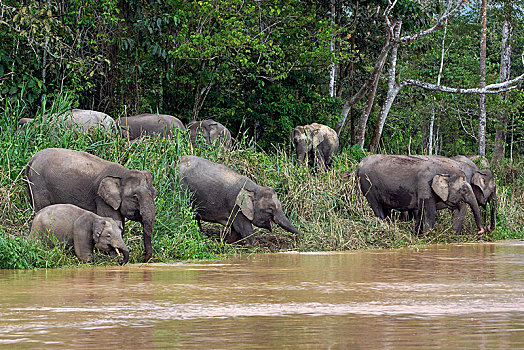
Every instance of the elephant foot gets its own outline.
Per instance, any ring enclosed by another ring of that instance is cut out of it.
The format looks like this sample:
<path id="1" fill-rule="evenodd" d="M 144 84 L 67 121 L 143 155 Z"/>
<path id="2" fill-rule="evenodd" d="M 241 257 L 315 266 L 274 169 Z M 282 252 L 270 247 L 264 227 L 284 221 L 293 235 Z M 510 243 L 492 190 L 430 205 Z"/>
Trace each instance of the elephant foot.
<path id="1" fill-rule="evenodd" d="M 150 261 L 152 257 L 152 253 L 150 252 L 146 252 L 144 258 L 144 263 L 148 263 Z"/>

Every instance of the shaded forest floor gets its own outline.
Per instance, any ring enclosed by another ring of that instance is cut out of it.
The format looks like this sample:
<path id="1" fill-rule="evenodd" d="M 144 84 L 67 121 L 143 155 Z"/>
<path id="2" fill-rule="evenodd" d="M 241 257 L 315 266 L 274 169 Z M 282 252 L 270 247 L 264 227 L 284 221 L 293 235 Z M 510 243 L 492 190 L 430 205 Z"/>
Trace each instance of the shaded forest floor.
<path id="1" fill-rule="evenodd" d="M 319 251 L 384 248 L 394 248 L 441 243 L 478 241 L 472 215 L 469 214 L 462 235 L 456 235 L 451 228 L 451 214 L 448 209 L 439 212 L 435 229 L 422 237 L 413 234 L 413 222 L 383 221 L 376 218 L 355 183 L 355 176 L 343 179 L 342 173 L 352 172 L 365 154 L 357 148 L 342 149 L 336 157 L 334 166 L 326 173 L 316 173 L 306 166 L 298 164 L 289 145 L 276 145 L 270 150 L 260 150 L 255 143 L 241 134 L 231 150 L 222 150 L 202 145 L 195 147 L 191 146 L 188 135 L 180 132 L 174 140 L 145 137 L 135 142 L 128 142 L 117 135 L 96 130 L 88 134 L 63 129 L 58 130 L 60 137 L 52 136 L 57 127 L 41 124 L 18 130 L 17 121 L 23 114 L 23 108 L 7 106 L 1 115 L 0 158 L 0 268 L 23 268 L 76 266 L 80 264 L 72 250 L 61 247 L 46 250 L 37 243 L 26 239 L 33 214 L 26 200 L 23 170 L 30 157 L 39 150 L 50 147 L 61 147 L 85 151 L 131 168 L 150 170 L 153 174 L 155 187 L 158 193 L 155 205 L 157 213 L 153 241 L 153 261 L 160 262 L 194 259 L 211 259 L 241 252 L 263 252 L 287 250 Z M 289 219 L 304 234 L 299 239 L 278 228 L 272 233 L 262 229 L 255 229 L 255 247 L 224 244 L 224 228 L 219 225 L 204 223 L 202 233 L 193 217 L 189 194 L 180 190 L 178 177 L 175 168 L 180 157 L 189 154 L 197 155 L 224 164 L 249 177 L 259 184 L 274 187 Z M 486 241 L 510 238 L 524 238 L 524 161 L 507 163 L 494 170 L 498 187 L 498 201 L 497 229 L 480 238 Z M 143 253 L 140 223 L 127 221 L 124 239 L 131 249 L 130 263 L 142 262 Z M 102 253 L 97 253 L 94 265 L 113 265 L 117 262 Z M 47 113 L 68 109 L 68 105 L 57 103 L 47 108 Z"/>

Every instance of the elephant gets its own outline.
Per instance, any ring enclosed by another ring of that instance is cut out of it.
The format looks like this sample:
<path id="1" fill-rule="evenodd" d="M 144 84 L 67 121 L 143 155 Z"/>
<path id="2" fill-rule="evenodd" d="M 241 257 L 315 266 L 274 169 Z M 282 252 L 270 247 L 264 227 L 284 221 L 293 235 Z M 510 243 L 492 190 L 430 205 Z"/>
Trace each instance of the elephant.
<path id="1" fill-rule="evenodd" d="M 93 129 L 99 128 L 106 131 L 116 131 L 116 125 L 114 119 L 104 113 L 91 110 L 73 109 L 63 114 L 57 114 L 45 115 L 41 120 L 46 123 L 51 123 L 55 122 L 64 127 L 71 129 L 76 128 L 80 131 L 85 133 Z M 21 118 L 17 125 L 21 126 L 34 121 L 34 119 L 28 118 Z"/>
<path id="2" fill-rule="evenodd" d="M 474 162 L 467 156 L 459 155 L 451 158 L 451 160 L 458 162 L 460 165 L 460 169 L 465 173 L 467 181 L 471 185 L 479 206 L 487 210 L 487 204 L 490 203 L 490 223 L 487 228 L 490 231 L 494 230 L 496 225 L 495 220 L 497 209 L 497 202 L 496 185 L 493 173 L 488 169 L 480 170 Z M 465 213 L 464 208 L 460 208 L 460 212 L 454 214 L 454 224 L 457 232 L 461 231 Z"/>
<path id="3" fill-rule="evenodd" d="M 122 231 L 123 227 L 121 222 L 108 217 L 103 217 L 74 205 L 70 204 L 54 204 L 41 209 L 35 216 L 32 222 L 29 238 L 39 238 L 49 246 L 53 245 L 55 241 L 63 242 L 68 246 L 73 246 L 76 254 L 79 259 L 85 262 L 91 262 L 93 259 L 93 247 L 95 246 L 99 249 L 109 253 L 116 253 L 119 257 L 119 262 L 122 266 L 127 263 L 129 259 L 129 250 L 122 238 Z M 56 241 L 51 237 L 56 236 Z M 119 256 L 121 251 L 123 256 Z"/>
<path id="4" fill-rule="evenodd" d="M 416 234 L 423 234 L 434 227 L 437 207 L 441 205 L 454 209 L 459 207 L 462 202 L 467 203 L 472 209 L 476 224 L 479 230 L 476 234 L 481 235 L 485 232 L 480 215 L 479 208 L 472 187 L 467 181 L 465 173 L 456 166 L 449 163 L 436 160 L 426 156 L 384 155 L 375 154 L 365 157 L 357 167 L 356 174 L 363 194 L 377 217 L 384 219 L 391 216 L 391 210 L 407 211 L 413 215 L 416 221 Z"/>
<path id="5" fill-rule="evenodd" d="M 218 122 L 211 119 L 207 119 L 202 121 L 194 121 L 189 124 L 188 127 L 189 132 L 191 141 L 193 145 L 196 145 L 198 137 L 201 133 L 205 141 L 209 145 L 213 145 L 216 140 L 218 140 L 218 144 L 223 147 L 227 149 L 231 148 L 232 140 L 231 133 L 225 126 Z"/>
<path id="6" fill-rule="evenodd" d="M 328 126 L 316 123 L 311 123 L 313 124 L 302 126 L 298 126 L 293 129 L 290 136 L 292 142 L 295 148 L 297 157 L 300 162 L 304 162 L 307 157 L 308 164 L 313 167 L 317 166 L 320 170 L 324 170 L 331 166 L 333 159 L 333 155 L 338 151 L 339 145 L 339 140 L 336 132 Z"/>
<path id="7" fill-rule="evenodd" d="M 152 184 L 152 173 L 147 170 L 142 171 L 126 168 L 119 164 L 105 160 L 85 152 L 58 148 L 47 148 L 36 153 L 30 160 L 25 169 L 25 174 L 27 181 L 27 193 L 30 204 L 36 212 L 47 206 L 54 204 L 73 204 L 104 217 L 109 217 L 124 224 L 124 218 L 143 223 L 143 238 L 145 250 L 145 262 L 152 257 L 152 248 L 151 241 L 155 217 L 155 209 L 154 200 L 156 196 L 156 191 Z"/>
<path id="8" fill-rule="evenodd" d="M 212 162 L 203 158 L 195 156 L 182 156 L 177 168 L 181 180 L 181 187 L 188 190 L 192 193 L 197 220 L 219 223 L 232 230 L 227 239 L 228 244 L 243 240 L 249 244 L 253 244 L 253 225 L 272 231 L 274 222 L 287 231 L 300 236 L 300 231 L 292 225 L 285 215 L 281 204 L 273 188 L 258 185 L 247 177 L 240 174 L 225 165 Z"/>
<path id="9" fill-rule="evenodd" d="M 164 114 L 151 114 L 147 113 L 134 116 L 119 118 L 117 121 L 122 137 L 129 140 L 133 140 L 138 138 L 142 135 L 152 135 L 159 134 L 163 137 L 168 138 L 172 138 L 174 134 L 174 129 L 178 129 L 185 131 L 186 129 L 182 122 L 177 118 L 173 116 Z"/>

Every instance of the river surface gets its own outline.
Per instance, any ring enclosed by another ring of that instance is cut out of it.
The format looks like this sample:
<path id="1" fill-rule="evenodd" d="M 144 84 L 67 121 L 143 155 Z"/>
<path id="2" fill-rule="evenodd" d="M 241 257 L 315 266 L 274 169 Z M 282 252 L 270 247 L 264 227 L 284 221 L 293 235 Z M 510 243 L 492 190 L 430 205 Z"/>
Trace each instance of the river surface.
<path id="1" fill-rule="evenodd" d="M 497 243 L 430 246 L 426 248 L 335 253 L 288 253 L 241 256 L 208 263 L 163 265 L 157 264 L 99 268 L 25 271 L 0 270 L 0 348 L 126 348 L 200 348 L 224 349 L 283 348 L 381 349 L 436 348 L 524 349 L 524 241 L 509 241 Z"/>

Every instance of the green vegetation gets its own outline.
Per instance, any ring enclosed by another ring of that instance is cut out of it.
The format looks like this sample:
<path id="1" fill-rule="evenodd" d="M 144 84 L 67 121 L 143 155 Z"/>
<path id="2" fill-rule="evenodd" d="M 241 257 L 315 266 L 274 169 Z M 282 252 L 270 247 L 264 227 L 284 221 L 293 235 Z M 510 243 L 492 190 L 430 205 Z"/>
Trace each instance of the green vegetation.
<path id="1" fill-rule="evenodd" d="M 334 168 L 323 174 L 315 174 L 310 168 L 297 164 L 291 148 L 283 145 L 268 152 L 261 149 L 255 143 L 244 137 L 229 151 L 206 147 L 192 148 L 187 134 L 179 133 L 176 139 L 146 138 L 130 143 L 116 135 L 99 131 L 84 134 L 65 129 L 56 130 L 57 126 L 37 123 L 18 129 L 17 121 L 25 112 L 23 105 L 8 103 L 0 117 L 0 125 L 3 131 L 0 137 L 0 148 L 7 151 L 0 154 L 0 268 L 21 268 L 75 266 L 79 264 L 73 252 L 60 246 L 48 249 L 24 238 L 29 230 L 32 213 L 26 200 L 23 168 L 31 156 L 38 150 L 49 147 L 64 147 L 88 152 L 131 168 L 148 169 L 153 173 L 155 187 L 158 193 L 156 201 L 157 214 L 153 240 L 154 261 L 159 262 L 192 259 L 208 259 L 241 252 L 284 250 L 290 249 L 303 251 L 359 249 L 366 248 L 389 248 L 441 242 L 459 242 L 475 240 L 475 225 L 470 217 L 467 223 L 468 229 L 460 236 L 455 235 L 450 228 L 451 214 L 442 211 L 434 231 L 419 239 L 412 232 L 413 223 L 382 221 L 375 217 L 357 187 L 353 176 L 343 179 L 342 174 L 347 171 L 351 172 L 365 154 L 354 147 L 344 150 L 337 156 Z M 175 166 L 179 158 L 186 154 L 196 154 L 223 163 L 261 184 L 275 188 L 289 218 L 303 233 L 303 237 L 298 239 L 278 228 L 272 233 L 257 228 L 257 246 L 249 248 L 223 243 L 220 238 L 224 233 L 221 225 L 204 224 L 204 233 L 200 233 L 190 206 L 190 196 L 179 188 Z M 486 240 L 523 237 L 524 213 L 521 208 L 524 204 L 524 173 L 522 164 L 504 164 L 497 171 L 499 202 L 498 228 L 494 233 L 481 237 Z M 127 221 L 124 240 L 131 249 L 130 263 L 141 262 L 143 251 L 140 224 Z M 53 104 L 43 103 L 40 116 L 46 113 L 60 113 L 72 107 L 68 95 L 58 97 Z M 95 264 L 107 265 L 117 263 L 105 254 L 97 253 Z"/>
<path id="2" fill-rule="evenodd" d="M 450 213 L 442 210 L 435 230 L 421 239 L 411 233 L 412 223 L 384 222 L 376 218 L 354 184 L 354 177 L 343 180 L 341 174 L 354 169 L 380 124 L 378 117 L 388 91 L 388 71 L 393 63 L 391 54 L 381 55 L 389 36 L 386 22 L 402 21 L 401 36 L 413 35 L 432 27 L 448 5 L 440 1 L 398 0 L 386 19 L 384 10 L 389 2 L 383 0 L 357 1 L 264 0 L 258 1 L 224 0 L 105 0 L 61 1 L 7 0 L 0 3 L 0 259 L 2 267 L 50 267 L 78 265 L 75 255 L 58 246 L 50 251 L 22 238 L 29 230 L 32 214 L 26 201 L 22 169 L 33 154 L 46 147 L 61 147 L 85 151 L 132 168 L 151 170 L 157 192 L 157 217 L 153 242 L 155 261 L 213 258 L 241 251 L 262 251 L 282 249 L 327 250 L 386 247 L 475 240 L 471 217 L 465 234 L 456 237 L 450 230 Z M 275 187 L 291 221 L 305 234 L 298 240 L 277 229 L 274 234 L 257 229 L 259 246 L 249 249 L 222 243 L 223 229 L 218 225 L 204 224 L 204 234 L 200 233 L 193 218 L 189 195 L 180 191 L 175 166 L 181 155 L 193 154 L 224 163 L 259 183 Z M 396 97 L 381 132 L 378 152 L 395 154 L 429 154 L 431 149 L 442 155 L 477 154 L 479 141 L 478 95 L 451 94 L 407 85 Z M 479 1 L 467 0 L 456 14 L 430 34 L 399 45 L 396 66 L 396 84 L 409 78 L 435 84 L 442 61 L 441 85 L 465 88 L 479 87 Z M 99 131 L 83 134 L 39 122 L 46 113 L 61 113 L 73 107 L 107 112 L 112 118 L 156 111 L 176 116 L 185 123 L 212 117 L 229 128 L 237 142 L 233 150 L 223 151 L 190 146 L 187 135 L 180 133 L 175 141 L 149 137 L 131 144 L 115 135 Z M 497 132 L 506 134 L 502 160 L 495 169 L 499 209 L 497 230 L 485 236 L 485 240 L 522 237 L 524 196 L 524 93 L 522 88 L 510 91 L 505 101 L 500 94 L 487 96 L 486 157 L 492 158 Z M 512 23 L 511 79 L 524 73 L 524 66 L 520 56 L 524 46 L 523 0 L 492 0 L 488 14 L 487 84 L 499 82 L 504 20 Z M 297 165 L 287 137 L 294 126 L 316 122 L 335 127 L 342 121 L 339 133 L 342 148 L 331 171 L 315 175 L 309 168 Z M 141 262 L 142 244 L 139 224 L 127 221 L 125 240 L 132 249 L 130 262 Z M 381 56 L 386 58 L 374 83 L 366 85 Z M 364 94 L 352 104 L 345 120 L 343 107 L 364 87 Z M 16 122 L 23 116 L 37 119 L 19 130 Z M 115 264 L 108 256 L 97 254 L 96 264 Z M 365 135 L 361 149 L 358 133 L 361 122 Z"/>

